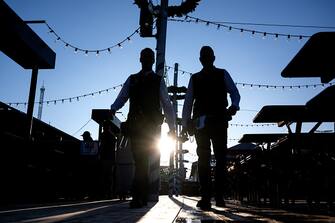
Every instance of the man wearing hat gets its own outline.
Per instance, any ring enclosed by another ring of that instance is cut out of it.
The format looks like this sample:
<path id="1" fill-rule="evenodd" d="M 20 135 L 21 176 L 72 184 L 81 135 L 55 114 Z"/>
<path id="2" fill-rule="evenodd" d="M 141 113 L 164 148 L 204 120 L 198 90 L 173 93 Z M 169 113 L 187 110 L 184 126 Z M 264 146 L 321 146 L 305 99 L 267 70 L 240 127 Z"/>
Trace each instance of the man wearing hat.
<path id="1" fill-rule="evenodd" d="M 84 131 L 84 132 L 81 136 L 83 137 L 83 141 L 86 142 L 92 142 L 93 140 L 89 131 Z"/>

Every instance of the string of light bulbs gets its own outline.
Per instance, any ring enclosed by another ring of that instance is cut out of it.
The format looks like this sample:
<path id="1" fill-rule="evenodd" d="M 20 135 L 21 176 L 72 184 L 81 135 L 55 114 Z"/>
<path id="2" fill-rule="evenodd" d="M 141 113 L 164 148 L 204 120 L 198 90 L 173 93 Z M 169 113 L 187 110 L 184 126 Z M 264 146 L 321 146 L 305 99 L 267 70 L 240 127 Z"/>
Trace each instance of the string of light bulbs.
<path id="1" fill-rule="evenodd" d="M 296 89 L 306 89 L 311 88 L 324 87 L 331 86 L 335 83 L 334 82 L 326 83 L 310 84 L 296 85 L 280 85 L 262 84 L 249 83 L 241 82 L 236 82 L 234 83 L 238 86 L 241 86 L 242 88 L 249 87 L 250 89 L 255 88 L 255 89 L 259 88 L 272 89 L 280 89 L 284 90 L 287 89 L 291 90 Z M 193 75 L 193 73 L 183 70 L 178 69 L 180 70 L 177 71 L 183 75 L 186 74 Z M 166 66 L 168 72 L 170 69 L 174 69 L 174 68 L 170 66 Z"/>
<path id="2" fill-rule="evenodd" d="M 295 89 L 312 88 L 332 86 L 335 82 L 317 84 L 295 85 L 275 85 L 257 84 L 251 83 L 235 82 L 235 84 L 244 87 L 256 88 L 277 89 L 291 89 L 289 90 Z M 59 102 L 63 103 L 65 102 L 69 102 L 78 101 L 82 98 L 90 96 L 92 96 L 106 92 L 108 92 L 111 90 L 117 90 L 115 89 L 120 88 L 124 85 L 123 84 L 119 84 L 110 88 L 99 90 L 94 92 L 90 92 L 85 94 L 76 96 L 57 99 L 43 101 L 43 104 L 48 104 L 46 105 L 52 104 L 56 105 L 58 101 Z M 23 105 L 25 106 L 29 103 L 25 102 L 8 102 L 7 104 L 10 106 L 14 105 L 16 106 Z M 186 71 L 179 70 L 177 71 L 187 73 L 191 75 L 193 74 L 191 73 Z M 35 102 L 35 104 L 42 104 L 42 102 Z M 173 67 L 167 66 L 166 66 L 168 69 Z"/>
<path id="3" fill-rule="evenodd" d="M 48 104 L 46 105 L 53 104 L 55 105 L 60 102 L 62 103 L 67 102 L 79 101 L 82 97 L 83 98 L 90 96 L 94 96 L 98 94 L 100 95 L 101 94 L 106 92 L 107 93 L 112 90 L 114 90 L 114 91 L 123 86 L 123 84 L 118 84 L 120 85 L 113 86 L 113 87 L 88 93 L 81 95 L 70 97 L 63 98 L 50 100 L 35 102 L 35 104 Z M 6 103 L 10 106 L 14 105 L 17 106 L 22 105 L 27 106 L 28 103 L 26 102 L 9 102 L 11 103 Z"/>
<path id="4" fill-rule="evenodd" d="M 235 138 L 228 138 L 229 141 L 239 141 L 241 139 Z"/>
<path id="5" fill-rule="evenodd" d="M 276 126 L 278 125 L 273 123 L 263 124 L 247 124 L 233 123 L 229 123 L 230 126 L 239 127 L 265 127 L 272 126 Z"/>
<path id="6" fill-rule="evenodd" d="M 73 49 L 74 53 L 82 52 L 86 55 L 88 55 L 90 53 L 95 53 L 97 56 L 104 52 L 106 52 L 111 53 L 113 48 L 115 48 L 117 47 L 122 49 L 124 43 L 126 42 L 130 42 L 132 37 L 136 34 L 138 34 L 140 28 L 138 28 L 131 34 L 125 38 L 121 41 L 111 46 L 105 48 L 97 49 L 87 49 L 81 48 L 64 40 L 60 35 L 56 33 L 54 29 L 45 21 L 44 22 L 46 26 L 47 26 L 49 30 L 48 33 L 54 35 L 56 43 L 58 41 L 63 43 L 65 47 L 69 47 Z"/>
<path id="7" fill-rule="evenodd" d="M 187 15 L 182 19 L 167 19 L 170 21 L 180 22 L 193 23 L 198 23 L 196 24 L 202 23 L 206 25 L 207 26 L 211 26 L 209 25 L 215 26 L 218 30 L 222 28 L 227 29 L 227 31 L 231 31 L 235 30 L 240 32 L 241 33 L 250 33 L 254 36 L 255 35 L 259 35 L 263 38 L 265 38 L 268 36 L 272 36 L 276 38 L 274 39 L 278 39 L 280 37 L 284 37 L 288 40 L 290 40 L 294 38 L 300 40 L 311 37 L 312 36 L 308 35 L 287 34 L 276 32 L 269 32 L 243 28 L 230 25 L 226 25 L 228 24 L 224 22 L 218 22 L 206 20 L 191 16 Z M 253 25 L 250 23 L 248 24 L 243 24 L 246 25 Z M 326 27 L 322 27 L 320 28 L 324 28 Z"/>

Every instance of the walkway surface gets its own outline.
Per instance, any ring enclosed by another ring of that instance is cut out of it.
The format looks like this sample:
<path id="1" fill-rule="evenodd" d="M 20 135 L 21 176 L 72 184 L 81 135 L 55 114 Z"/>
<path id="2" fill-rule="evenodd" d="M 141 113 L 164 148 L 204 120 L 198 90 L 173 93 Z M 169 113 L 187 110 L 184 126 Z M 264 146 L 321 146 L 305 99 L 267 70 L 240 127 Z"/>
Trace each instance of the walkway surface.
<path id="1" fill-rule="evenodd" d="M 296 212 L 291 212 L 279 209 L 261 208 L 243 205 L 233 201 L 227 201 L 227 208 L 220 208 L 213 205 L 211 211 L 202 211 L 196 208 L 196 203 L 199 198 L 183 196 L 176 197 L 160 196 L 158 203 L 150 202 L 147 207 L 138 209 L 129 209 L 129 201 L 121 202 L 117 200 L 111 200 L 65 204 L 30 207 L 11 209 L 4 209 L 0 210 L 0 223 L 15 222 L 30 223 L 34 222 L 45 223 L 61 222 L 72 223 L 94 223 L 123 222 L 174 223 L 184 223 L 239 222 L 272 222 L 276 223 L 281 222 L 335 222 L 335 216 L 330 214 L 304 214 Z"/>

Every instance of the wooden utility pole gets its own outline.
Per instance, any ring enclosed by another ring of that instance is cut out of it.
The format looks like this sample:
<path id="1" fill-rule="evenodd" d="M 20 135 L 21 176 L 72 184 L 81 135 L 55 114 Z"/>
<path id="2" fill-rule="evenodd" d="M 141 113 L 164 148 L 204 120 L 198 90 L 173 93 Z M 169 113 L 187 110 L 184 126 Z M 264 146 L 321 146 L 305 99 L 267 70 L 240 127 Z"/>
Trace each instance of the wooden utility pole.
<path id="1" fill-rule="evenodd" d="M 165 59 L 166 39 L 167 27 L 167 23 L 168 11 L 167 13 L 168 7 L 168 0 L 161 0 L 160 12 L 156 22 L 157 28 L 157 32 L 156 37 L 157 41 L 156 48 L 156 73 L 162 76 L 163 76 L 165 63 Z"/>
<path id="2" fill-rule="evenodd" d="M 168 0 L 161 0 L 161 5 L 159 15 L 156 22 L 157 28 L 157 32 L 156 37 L 157 41 L 156 50 L 156 73 L 162 77 L 164 73 L 165 61 L 166 35 L 167 27 L 167 18 Z M 150 180 L 149 201 L 159 201 L 160 175 L 160 152 L 155 153 L 157 154 L 152 154 L 150 158 Z"/>

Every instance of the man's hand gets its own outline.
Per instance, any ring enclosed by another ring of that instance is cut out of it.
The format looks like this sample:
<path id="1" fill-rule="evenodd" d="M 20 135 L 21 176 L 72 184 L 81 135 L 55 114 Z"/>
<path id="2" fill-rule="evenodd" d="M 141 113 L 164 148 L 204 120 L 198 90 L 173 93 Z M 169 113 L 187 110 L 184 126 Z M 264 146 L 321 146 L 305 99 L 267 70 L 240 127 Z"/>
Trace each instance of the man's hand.
<path id="1" fill-rule="evenodd" d="M 233 106 L 230 106 L 227 110 L 229 116 L 234 116 L 238 110 L 235 106 L 231 105 Z"/>
<path id="2" fill-rule="evenodd" d="M 181 132 L 180 135 L 179 139 L 180 139 L 182 143 L 186 142 L 189 138 L 188 139 L 188 134 L 186 128 L 187 127 L 183 127 Z"/>

